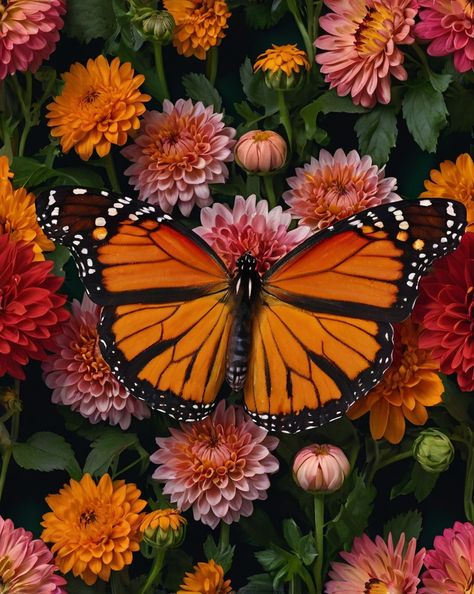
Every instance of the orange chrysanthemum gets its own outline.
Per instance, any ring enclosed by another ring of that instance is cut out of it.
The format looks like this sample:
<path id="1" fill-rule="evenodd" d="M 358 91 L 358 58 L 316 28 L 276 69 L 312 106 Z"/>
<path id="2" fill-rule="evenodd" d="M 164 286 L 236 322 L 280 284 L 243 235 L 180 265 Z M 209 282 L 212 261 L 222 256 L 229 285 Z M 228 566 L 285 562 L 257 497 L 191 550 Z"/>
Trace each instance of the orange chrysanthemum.
<path id="1" fill-rule="evenodd" d="M 114 58 L 110 64 L 103 55 L 95 59 L 89 59 L 86 66 L 76 63 L 72 65 L 69 72 L 62 75 L 65 82 L 62 92 L 47 106 L 49 111 L 47 115 L 52 136 L 60 138 L 62 150 L 67 153 L 73 147 L 83 160 L 88 160 L 95 149 L 101 158 L 109 153 L 112 145 L 123 146 L 126 142 L 129 134 L 140 127 L 139 116 L 146 112 L 144 103 L 150 100 L 150 96 L 140 92 L 139 87 L 144 81 L 144 75 L 134 76 L 134 72 L 129 62 L 121 64 L 118 58 Z"/>
<path id="2" fill-rule="evenodd" d="M 132 554 L 140 548 L 141 534 L 139 528 L 143 517 L 140 513 L 146 505 L 146 500 L 140 499 L 141 491 L 134 485 L 121 480 L 113 481 L 108 474 L 103 475 L 97 485 L 88 473 L 79 482 L 72 480 L 57 494 L 49 496 L 45 499 L 52 511 L 44 514 L 42 525 L 44 529 L 42 535 L 44 542 L 53 542 L 52 551 L 55 555 L 55 561 L 62 573 L 72 571 L 73 575 L 81 577 L 88 586 L 94 584 L 99 578 L 108 582 L 111 571 L 119 571 L 132 562 Z"/>
<path id="3" fill-rule="evenodd" d="M 13 178 L 13 172 L 10 171 L 8 158 L 5 156 L 0 156 L 0 181 L 4 181 Z"/>
<path id="4" fill-rule="evenodd" d="M 177 530 L 182 526 L 187 524 L 186 519 L 175 509 L 170 508 L 166 509 L 158 509 L 146 514 L 140 525 L 140 531 L 145 532 L 149 527 L 153 530 L 159 528 L 164 531 L 173 530 Z"/>
<path id="5" fill-rule="evenodd" d="M 24 188 L 14 189 L 8 179 L 10 177 L 8 169 L 5 170 L 5 164 L 0 163 L 0 234 L 7 234 L 15 241 L 23 241 L 32 245 L 35 257 L 35 261 L 44 260 L 42 252 L 54 250 L 54 243 L 47 238 L 38 224 L 36 216 L 35 203 L 35 196 Z"/>
<path id="6" fill-rule="evenodd" d="M 211 559 L 208 563 L 201 562 L 194 566 L 192 572 L 187 572 L 184 578 L 184 582 L 181 586 L 177 594 L 228 594 L 231 590 L 230 580 L 224 581 L 224 572 L 221 566 Z"/>
<path id="7" fill-rule="evenodd" d="M 293 73 L 299 73 L 304 70 L 310 70 L 310 64 L 306 52 L 299 50 L 295 44 L 290 44 L 279 46 L 272 44 L 272 48 L 259 55 L 254 65 L 254 71 L 256 72 L 261 69 L 264 72 L 268 71 L 275 73 L 282 71 L 289 77 Z"/>
<path id="8" fill-rule="evenodd" d="M 202 60 L 206 59 L 206 54 L 209 49 L 218 45 L 225 36 L 224 30 L 228 28 L 227 22 L 231 14 L 225 0 L 164 0 L 164 6 L 172 15 L 176 23 L 173 38 L 173 44 L 177 49 L 179 53 L 187 57 L 194 56 Z"/>
<path id="9" fill-rule="evenodd" d="M 416 425 L 424 425 L 428 418 L 426 407 L 439 404 L 444 390 L 442 382 L 438 374 L 439 364 L 430 356 L 430 351 L 419 348 L 418 343 L 420 328 L 410 318 L 395 328 L 395 335 L 393 361 L 380 383 L 365 396 L 351 406 L 347 415 L 353 420 L 370 411 L 370 431 L 374 439 L 386 438 L 391 444 L 398 444 L 405 434 L 405 419 Z"/>
<path id="10" fill-rule="evenodd" d="M 430 171 L 431 180 L 426 180 L 424 183 L 426 191 L 420 194 L 420 197 L 429 197 L 452 198 L 458 200 L 464 204 L 466 208 L 468 225 L 466 230 L 474 233 L 474 161 L 467 152 L 458 156 L 455 163 L 451 161 L 447 160 L 440 164 L 440 170 L 434 169 Z"/>

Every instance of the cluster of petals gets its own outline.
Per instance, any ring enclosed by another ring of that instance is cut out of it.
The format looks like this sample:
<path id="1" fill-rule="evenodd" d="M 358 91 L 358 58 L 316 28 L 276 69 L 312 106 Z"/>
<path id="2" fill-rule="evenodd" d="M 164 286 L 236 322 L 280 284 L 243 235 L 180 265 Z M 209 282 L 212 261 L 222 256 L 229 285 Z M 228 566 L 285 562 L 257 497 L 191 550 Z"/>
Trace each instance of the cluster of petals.
<path id="1" fill-rule="evenodd" d="M 110 64 L 104 56 L 100 55 L 95 59 L 88 59 L 86 66 L 75 62 L 68 72 L 63 74 L 64 86 L 60 94 L 48 106 L 48 125 L 52 128 L 51 135 L 60 139 L 62 151 L 67 152 L 73 148 L 82 160 L 88 160 L 95 150 L 100 157 L 109 154 L 112 145 L 124 146 L 129 135 L 140 126 L 139 118 L 145 111 L 144 103 L 150 100 L 150 96 L 141 93 L 139 87 L 144 81 L 144 75 L 135 76 L 131 64 L 127 62 L 121 64 L 118 58 L 114 58 Z"/>
<path id="2" fill-rule="evenodd" d="M 402 533 L 397 543 L 393 542 L 392 535 L 388 534 L 387 543 L 378 535 L 373 542 L 366 534 L 355 538 L 350 552 L 341 552 L 340 555 L 344 562 L 332 562 L 329 574 L 329 580 L 325 586 L 325 594 L 379 594 L 383 593 L 416 594 L 420 580 L 418 576 L 422 567 L 425 554 L 425 549 L 416 552 L 416 541 L 413 537 L 405 547 L 405 534 Z"/>
<path id="3" fill-rule="evenodd" d="M 296 454 L 293 464 L 293 476 L 299 487 L 308 492 L 315 493 L 330 493 L 340 489 L 350 472 L 350 464 L 345 454 L 339 447 L 329 444 L 314 444 L 305 447 Z"/>
<path id="4" fill-rule="evenodd" d="M 416 0 L 325 0 L 325 4 L 333 11 L 320 18 L 320 26 L 329 34 L 319 36 L 315 42 L 316 47 L 325 51 L 317 54 L 316 59 L 327 82 L 342 96 L 350 94 L 354 103 L 369 108 L 378 103 L 389 104 L 391 96 L 391 77 L 404 81 L 407 77 L 407 72 L 403 65 L 404 55 L 398 45 L 414 43 L 413 30 L 417 8 Z"/>
<path id="5" fill-rule="evenodd" d="M 140 498 L 142 492 L 132 483 L 127 483 L 123 480 L 113 481 L 108 474 L 103 475 L 97 484 L 88 473 L 78 481 L 72 480 L 64 486 L 58 494 L 48 495 L 46 501 L 51 510 L 44 515 L 42 525 L 44 529 L 42 535 L 43 541 L 53 543 L 52 550 L 59 569 L 64 573 L 71 571 L 75 577 L 79 576 L 88 585 L 94 584 L 98 578 L 108 582 L 112 571 L 119 571 L 132 563 L 133 553 L 139 550 L 142 536 L 139 530 L 143 515 L 141 513 L 147 502 Z"/>
<path id="6" fill-rule="evenodd" d="M 319 159 L 314 158 L 302 168 L 296 168 L 296 175 L 286 180 L 291 189 L 283 193 L 283 198 L 290 207 L 289 211 L 293 217 L 299 219 L 299 224 L 308 226 L 315 230 L 320 230 L 343 218 L 380 204 L 401 200 L 395 192 L 398 183 L 394 177 L 385 177 L 384 168 L 379 168 L 373 164 L 370 156 L 366 155 L 361 158 L 357 151 L 353 150 L 347 154 L 340 148 L 332 155 L 324 149 L 319 152 Z"/>
<path id="7" fill-rule="evenodd" d="M 464 392 L 474 390 L 474 264 L 474 233 L 465 233 L 457 250 L 445 257 L 435 261 L 432 272 L 421 280 L 419 297 L 413 315 L 421 325 L 420 346 L 431 350 L 433 358 L 439 361 L 441 371 L 447 374 L 456 373 L 459 386 Z"/>
<path id="8" fill-rule="evenodd" d="M 66 580 L 55 573 L 57 569 L 54 563 L 53 556 L 43 541 L 39 539 L 33 539 L 33 535 L 22 528 L 16 528 L 10 519 L 5 519 L 0 516 L 0 583 L 1 591 L 10 594 L 67 594 L 62 586 L 66 584 Z"/>
<path id="9" fill-rule="evenodd" d="M 460 72 L 466 72 L 474 69 L 474 6 L 471 0 L 418 0 L 420 21 L 415 28 L 415 33 L 420 39 L 429 42 L 427 53 L 432 56 L 439 56 L 454 55 L 454 66 Z"/>
<path id="10" fill-rule="evenodd" d="M 36 72 L 42 62 L 50 56 L 55 49 L 59 37 L 59 33 L 64 24 L 62 17 L 66 11 L 66 0 L 9 0 L 0 4 L 0 81 L 17 71 L 25 72 L 27 71 Z"/>
<path id="11" fill-rule="evenodd" d="M 158 205 L 164 212 L 171 212 L 176 205 L 184 216 L 188 216 L 195 204 L 199 207 L 209 206 L 212 202 L 209 184 L 225 182 L 229 173 L 225 163 L 233 160 L 232 149 L 234 145 L 235 129 L 225 126 L 222 120 L 223 114 L 214 112 L 212 106 L 206 107 L 200 102 L 194 103 L 190 100 L 180 99 L 174 104 L 166 99 L 163 103 L 163 111 L 148 111 L 144 116 L 141 129 L 133 144 L 127 147 L 121 153 L 133 163 L 124 173 L 130 177 L 129 181 L 139 192 L 139 198 Z"/>
<path id="12" fill-rule="evenodd" d="M 272 74 L 281 71 L 289 77 L 294 73 L 299 73 L 305 70 L 310 70 L 310 65 L 306 53 L 298 48 L 296 44 L 278 45 L 272 44 L 272 48 L 259 55 L 254 65 L 254 71 L 256 72 L 261 69 L 264 72 L 270 71 Z"/>
<path id="13" fill-rule="evenodd" d="M 46 349 L 51 348 L 53 344 L 53 337 L 61 332 L 63 324 L 69 315 L 64 307 L 66 297 L 56 293 L 64 280 L 51 274 L 53 262 L 35 261 L 33 247 L 22 242 L 11 241 L 8 235 L 0 235 L 0 377 L 7 373 L 18 379 L 25 379 L 24 367 L 30 359 L 43 360 L 47 357 Z"/>
<path id="14" fill-rule="evenodd" d="M 249 172 L 264 174 L 281 168 L 285 163 L 287 156 L 287 145 L 282 136 L 275 132 L 267 130 L 262 131 L 258 130 L 251 130 L 240 137 L 235 146 L 234 152 L 236 163 Z"/>
<path id="15" fill-rule="evenodd" d="M 52 352 L 43 363 L 43 374 L 46 385 L 52 390 L 52 403 L 69 406 L 93 423 L 106 421 L 113 425 L 118 425 L 125 430 L 129 428 L 132 418 L 144 419 L 150 416 L 150 410 L 143 402 L 133 397 L 113 375 L 109 366 L 102 357 L 99 347 L 97 328 L 99 322 L 100 308 L 91 301 L 85 294 L 81 303 L 74 300 L 71 307 L 71 317 L 63 327 L 62 333 L 56 337 L 51 348 Z"/>
<path id="16" fill-rule="evenodd" d="M 253 501 L 266 499 L 266 492 L 270 484 L 268 475 L 277 471 L 279 466 L 278 461 L 270 452 L 278 446 L 278 438 L 267 436 L 267 431 L 256 425 L 242 409 L 234 406 L 225 407 L 225 402 L 221 401 L 212 414 L 205 419 L 191 424 L 181 423 L 180 429 L 170 429 L 171 436 L 156 439 L 159 448 L 149 459 L 158 465 L 152 477 L 164 483 L 163 493 L 170 496 L 170 501 L 183 511 L 193 507 L 194 518 L 213 528 L 221 521 L 229 524 L 239 520 L 240 516 L 249 517 L 253 511 Z"/>
<path id="17" fill-rule="evenodd" d="M 186 572 L 181 586 L 176 594 L 229 594 L 232 588 L 230 580 L 225 580 L 222 566 L 211 559 L 209 562 L 200 562 L 196 564 L 191 572 Z"/>
<path id="18" fill-rule="evenodd" d="M 270 266 L 308 237 L 312 233 L 308 227 L 302 226 L 292 230 L 288 230 L 291 220 L 291 215 L 283 211 L 280 206 L 269 209 L 266 199 L 257 201 L 255 195 L 251 195 L 246 199 L 241 196 L 236 196 L 233 209 L 221 203 L 216 203 L 211 207 L 204 208 L 201 212 L 201 226 L 194 229 L 214 250 L 222 259 L 230 271 L 235 270 L 238 258 L 247 252 L 252 254 L 257 260 L 257 270 L 261 275 L 268 270 Z"/>

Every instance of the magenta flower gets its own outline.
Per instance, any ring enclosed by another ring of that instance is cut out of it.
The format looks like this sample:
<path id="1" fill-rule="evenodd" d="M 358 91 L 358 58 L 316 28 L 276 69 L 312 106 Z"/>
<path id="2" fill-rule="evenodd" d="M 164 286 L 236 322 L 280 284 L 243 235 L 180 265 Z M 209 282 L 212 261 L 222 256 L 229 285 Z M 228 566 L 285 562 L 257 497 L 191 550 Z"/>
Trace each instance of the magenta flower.
<path id="1" fill-rule="evenodd" d="M 126 389 L 112 374 L 110 368 L 101 355 L 98 344 L 97 326 L 99 321 L 100 308 L 91 302 L 85 293 L 82 304 L 75 300 L 72 304 L 72 315 L 70 321 L 64 325 L 63 333 L 56 337 L 53 354 L 43 363 L 44 380 L 47 386 L 53 390 L 52 401 L 57 404 L 67 405 L 93 423 L 106 421 L 113 425 L 118 425 L 125 430 L 130 426 L 132 416 L 141 419 L 150 417 L 150 410 L 144 403 L 130 395 Z"/>
<path id="2" fill-rule="evenodd" d="M 183 215 L 188 216 L 195 204 L 200 208 L 212 204 L 209 183 L 223 183 L 228 178 L 228 170 L 225 163 L 233 160 L 232 149 L 234 145 L 235 129 L 225 126 L 222 120 L 222 113 L 214 113 L 213 107 L 206 107 L 200 102 L 193 104 L 191 100 L 180 99 L 174 104 L 166 99 L 163 104 L 163 112 L 151 111 L 145 112 L 140 131 L 133 144 L 122 150 L 123 155 L 134 163 L 124 172 L 131 177 L 129 181 L 139 193 L 140 198 L 154 204 L 158 204 L 163 211 L 170 212 L 177 205 Z"/>
<path id="3" fill-rule="evenodd" d="M 400 200 L 400 196 L 396 194 L 397 180 L 393 177 L 385 177 L 384 169 L 372 164 L 371 157 L 366 155 L 361 158 L 357 151 L 353 150 L 346 155 L 342 149 L 337 149 L 333 156 L 322 148 L 318 159 L 314 158 L 302 168 L 296 168 L 296 176 L 289 178 L 287 182 L 291 189 L 282 194 L 284 199 L 290 207 L 289 211 L 294 218 L 300 219 L 299 224 L 309 226 L 315 230 L 324 228 L 343 218 L 380 204 Z"/>
<path id="4" fill-rule="evenodd" d="M 27 71 L 36 72 L 43 61 L 49 57 L 54 50 L 59 39 L 59 32 L 63 26 L 62 16 L 66 11 L 65 0 L 9 0 L 5 3 L 0 3 L 0 80 L 5 79 L 7 75 L 20 71 Z"/>
<path id="5" fill-rule="evenodd" d="M 249 251 L 257 260 L 257 270 L 262 274 L 274 263 L 308 237 L 311 233 L 310 229 L 303 226 L 291 231 L 287 230 L 291 222 L 291 215 L 279 206 L 269 210 L 267 200 L 261 200 L 257 202 L 254 194 L 245 199 L 241 196 L 236 196 L 233 209 L 224 204 L 216 203 L 211 207 L 205 208 L 201 211 L 201 220 L 202 226 L 194 229 L 216 252 L 232 272 L 235 268 L 237 259 L 243 254 Z"/>
<path id="6" fill-rule="evenodd" d="M 0 515 L 0 584 L 1 592 L 12 594 L 67 594 L 62 587 L 67 581 L 62 577 L 56 574 L 57 568 L 54 564 L 52 554 L 44 542 L 39 539 L 33 539 L 33 535 L 22 528 L 15 528 L 13 522 L 9 519 L 3 519 Z"/>
<path id="7" fill-rule="evenodd" d="M 214 529 L 221 520 L 228 524 L 238 521 L 240 516 L 249 517 L 253 511 L 253 501 L 266 499 L 270 483 L 268 475 L 277 471 L 279 466 L 278 461 L 270 452 L 278 446 L 278 438 L 268 436 L 266 430 L 256 425 L 242 409 L 234 406 L 225 407 L 225 402 L 221 401 L 211 415 L 204 419 L 190 424 L 180 423 L 180 429 L 170 429 L 171 437 L 156 438 L 159 449 L 150 457 L 151 461 L 159 465 L 152 478 L 165 483 L 163 493 L 170 496 L 170 501 L 183 511 L 193 507 L 193 517 Z"/>

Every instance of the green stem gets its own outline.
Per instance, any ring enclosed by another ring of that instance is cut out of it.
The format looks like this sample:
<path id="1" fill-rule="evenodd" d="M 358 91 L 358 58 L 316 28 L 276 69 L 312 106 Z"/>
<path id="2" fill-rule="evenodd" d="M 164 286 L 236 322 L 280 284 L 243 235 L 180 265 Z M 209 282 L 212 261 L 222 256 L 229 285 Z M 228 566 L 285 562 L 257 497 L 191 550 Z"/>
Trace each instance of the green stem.
<path id="1" fill-rule="evenodd" d="M 413 455 L 412 450 L 409 450 L 392 456 L 382 461 L 376 466 L 374 474 L 381 469 L 386 467 L 392 464 L 405 459 L 412 458 Z"/>
<path id="2" fill-rule="evenodd" d="M 303 39 L 306 51 L 309 57 L 313 55 L 314 56 L 313 44 L 311 40 L 307 30 L 302 20 L 300 11 L 298 5 L 297 0 L 288 0 L 288 7 L 295 20 L 296 24 Z"/>
<path id="3" fill-rule="evenodd" d="M 164 67 L 162 48 L 162 44 L 158 41 L 153 42 L 154 53 L 155 67 L 157 72 L 160 85 L 162 89 L 162 93 L 163 99 L 169 99 L 170 95 L 167 83 Z"/>
<path id="4" fill-rule="evenodd" d="M 218 65 L 218 47 L 213 45 L 208 51 L 206 57 L 206 76 L 210 82 L 213 87 L 216 81 Z"/>
<path id="5" fill-rule="evenodd" d="M 8 468 L 11 460 L 14 443 L 18 440 L 19 434 L 20 408 L 18 409 L 12 417 L 10 435 L 11 444 L 2 456 L 2 466 L 0 474 L 0 501 L 2 497 L 5 485 Z M 15 380 L 14 388 L 19 400 L 20 396 L 20 384 L 19 380 Z"/>
<path id="6" fill-rule="evenodd" d="M 324 552 L 323 530 L 324 528 L 324 495 L 315 494 L 314 497 L 314 512 L 315 534 L 315 541 L 317 556 L 314 566 L 314 575 L 316 586 L 316 594 L 322 594 L 323 590 L 323 579 L 322 572 L 323 568 Z"/>
<path id="7" fill-rule="evenodd" d="M 319 19 L 323 4 L 322 0 L 317 0 L 315 10 L 312 16 L 313 21 L 312 26 L 313 24 L 313 28 L 311 31 L 311 38 L 313 41 L 312 49 L 313 47 L 313 61 L 317 51 L 315 45 L 314 47 L 314 42 L 317 38 L 319 33 Z"/>
<path id="8" fill-rule="evenodd" d="M 269 175 L 263 175 L 264 186 L 267 198 L 270 208 L 274 208 L 277 204 L 277 200 L 274 189 L 273 184 L 273 176 Z"/>
<path id="9" fill-rule="evenodd" d="M 310 573 L 303 567 L 300 568 L 299 574 L 305 584 L 307 588 L 307 593 L 310 594 L 316 594 L 316 589 L 312 578 L 311 577 Z"/>
<path id="10" fill-rule="evenodd" d="M 101 159 L 106 170 L 109 181 L 113 190 L 119 193 L 121 190 L 117 175 L 113 158 L 112 153 L 110 153 Z"/>
<path id="11" fill-rule="evenodd" d="M 128 471 L 129 470 L 142 462 L 144 458 L 145 457 L 141 456 L 139 458 L 122 469 L 113 473 L 113 478 L 114 480 L 120 475 Z"/>
<path id="12" fill-rule="evenodd" d="M 162 548 L 158 548 L 152 566 L 150 573 L 149 573 L 145 583 L 141 589 L 140 588 L 139 594 L 146 594 L 155 583 L 158 579 L 162 568 L 166 553 L 166 549 Z"/>
<path id="13" fill-rule="evenodd" d="M 280 115 L 280 121 L 285 129 L 287 137 L 290 150 L 292 150 L 293 140 L 293 136 L 291 122 L 289 113 L 284 94 L 282 91 L 276 91 L 278 99 L 278 103 Z"/>
<path id="14" fill-rule="evenodd" d="M 417 55 L 419 59 L 419 61 L 421 65 L 429 76 L 431 72 L 431 69 L 428 62 L 426 55 L 417 43 L 415 43 L 411 46 Z"/>
<path id="15" fill-rule="evenodd" d="M 466 442 L 467 451 L 466 472 L 464 494 L 464 508 L 466 517 L 471 523 L 474 522 L 474 503 L 473 499 L 474 485 L 474 446 L 472 443 Z"/>
<path id="16" fill-rule="evenodd" d="M 230 524 L 226 524 L 222 520 L 220 524 L 219 548 L 221 550 L 229 546 L 230 542 Z"/>
<path id="17" fill-rule="evenodd" d="M 307 24 L 307 29 L 310 40 L 312 41 L 310 51 L 308 51 L 308 56 L 310 64 L 312 65 L 314 61 L 314 57 L 315 49 L 314 51 L 315 29 L 315 9 L 314 0 L 306 0 Z"/>
<path id="18" fill-rule="evenodd" d="M 112 594 L 125 594 L 125 590 L 124 585 L 121 578 L 121 573 L 116 571 L 115 571 L 111 573 L 111 579 L 110 581 Z"/>

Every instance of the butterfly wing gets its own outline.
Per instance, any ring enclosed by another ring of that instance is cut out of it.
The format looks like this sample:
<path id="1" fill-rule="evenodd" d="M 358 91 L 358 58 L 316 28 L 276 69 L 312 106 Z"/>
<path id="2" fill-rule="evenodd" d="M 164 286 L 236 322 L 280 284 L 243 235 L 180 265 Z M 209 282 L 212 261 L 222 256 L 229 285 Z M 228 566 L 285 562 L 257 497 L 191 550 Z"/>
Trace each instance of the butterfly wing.
<path id="1" fill-rule="evenodd" d="M 269 429 L 293 432 L 322 424 L 340 416 L 353 401 L 364 394 L 379 381 L 391 360 L 393 334 L 391 324 L 407 317 L 413 307 L 420 277 L 435 258 L 446 254 L 457 246 L 465 226 L 465 208 L 457 202 L 438 199 L 385 205 L 357 214 L 309 238 L 270 269 L 263 279 L 262 298 L 255 311 L 249 375 L 245 387 L 245 405 L 250 414 Z"/>
<path id="2" fill-rule="evenodd" d="M 185 421 L 207 415 L 224 379 L 226 350 L 232 319 L 229 297 L 229 278 L 224 265 L 213 251 L 196 235 L 153 206 L 113 193 L 74 188 L 59 188 L 38 196 L 37 205 L 38 218 L 47 235 L 70 249 L 91 299 L 103 307 L 99 332 L 101 351 L 117 378 L 136 396 L 147 401 L 153 407 Z"/>

